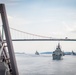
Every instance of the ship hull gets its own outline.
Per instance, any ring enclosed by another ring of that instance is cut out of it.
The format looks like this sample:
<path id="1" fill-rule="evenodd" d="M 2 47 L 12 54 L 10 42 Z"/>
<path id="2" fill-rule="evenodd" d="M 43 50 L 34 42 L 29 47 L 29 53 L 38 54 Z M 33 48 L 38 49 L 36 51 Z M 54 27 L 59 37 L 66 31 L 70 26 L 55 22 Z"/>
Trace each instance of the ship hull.
<path id="1" fill-rule="evenodd" d="M 53 60 L 61 60 L 62 58 L 62 56 L 60 55 L 53 55 Z"/>

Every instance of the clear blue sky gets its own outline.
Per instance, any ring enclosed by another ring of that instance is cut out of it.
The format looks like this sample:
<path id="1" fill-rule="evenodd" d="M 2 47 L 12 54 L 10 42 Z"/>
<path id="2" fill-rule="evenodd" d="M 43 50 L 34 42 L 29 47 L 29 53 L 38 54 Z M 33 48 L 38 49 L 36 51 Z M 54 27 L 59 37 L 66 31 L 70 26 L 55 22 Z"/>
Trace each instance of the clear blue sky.
<path id="1" fill-rule="evenodd" d="M 66 38 L 64 37 L 72 38 L 76 38 L 76 0 L 0 0 L 1 3 L 5 3 L 6 7 L 6 9 L 8 17 L 10 27 L 14 27 L 13 28 L 28 32 L 37 34 L 50 37 L 59 38 Z M 34 53 L 37 49 L 39 52 L 46 51 L 53 51 L 55 48 L 58 42 L 14 42 L 14 47 L 16 52 L 17 51 L 29 53 Z M 61 44 L 62 49 L 65 51 L 72 51 L 72 50 L 76 51 L 76 45 L 75 47 L 76 43 L 74 42 L 60 42 Z"/>

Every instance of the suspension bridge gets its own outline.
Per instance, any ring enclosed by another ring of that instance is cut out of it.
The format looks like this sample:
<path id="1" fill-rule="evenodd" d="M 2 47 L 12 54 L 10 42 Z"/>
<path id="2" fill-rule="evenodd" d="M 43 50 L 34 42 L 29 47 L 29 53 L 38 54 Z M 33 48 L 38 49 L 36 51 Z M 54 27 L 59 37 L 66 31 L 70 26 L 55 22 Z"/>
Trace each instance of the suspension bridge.
<path id="1" fill-rule="evenodd" d="M 12 41 L 76 41 L 76 39 L 68 39 L 67 37 L 63 38 L 55 38 L 41 35 L 37 34 L 35 34 L 23 31 L 13 28 L 10 27 L 12 37 Z"/>
<path id="2" fill-rule="evenodd" d="M 76 39 L 68 39 L 68 37 L 62 38 L 57 38 L 45 36 L 41 35 L 28 32 L 27 32 L 20 30 L 19 30 L 15 28 L 10 27 L 11 34 L 12 38 L 12 41 L 76 41 Z M 2 37 L 5 39 L 4 37 L 5 37 L 3 34 L 4 34 L 2 28 L 1 31 L 2 29 Z M 2 25 L 0 27 L 3 28 Z M 4 41 L 5 41 L 6 40 L 4 40 Z"/>

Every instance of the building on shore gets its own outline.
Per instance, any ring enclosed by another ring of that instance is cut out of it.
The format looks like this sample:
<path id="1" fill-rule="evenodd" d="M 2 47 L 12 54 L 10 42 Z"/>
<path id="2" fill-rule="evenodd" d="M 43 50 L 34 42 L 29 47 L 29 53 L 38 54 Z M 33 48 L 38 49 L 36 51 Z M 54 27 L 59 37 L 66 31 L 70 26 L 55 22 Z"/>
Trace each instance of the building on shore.
<path id="1" fill-rule="evenodd" d="M 60 43 L 58 43 L 58 46 L 57 46 L 55 51 L 53 51 L 52 58 L 53 56 L 53 60 L 61 60 L 62 56 L 63 56 L 63 52 L 61 50 Z"/>

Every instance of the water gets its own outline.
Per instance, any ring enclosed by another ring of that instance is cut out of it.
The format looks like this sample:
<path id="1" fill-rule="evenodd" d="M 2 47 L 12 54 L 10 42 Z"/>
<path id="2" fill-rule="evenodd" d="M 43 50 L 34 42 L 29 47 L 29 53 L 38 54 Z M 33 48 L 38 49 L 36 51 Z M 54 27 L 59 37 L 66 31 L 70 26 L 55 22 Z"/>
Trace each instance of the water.
<path id="1" fill-rule="evenodd" d="M 50 55 L 39 55 L 41 56 L 34 55 L 30 55 L 20 54 L 22 55 L 18 54 L 16 56 L 18 66 L 19 72 L 20 75 L 76 75 L 76 56 L 68 55 L 63 57 L 63 60 L 52 60 L 52 56 Z"/>

